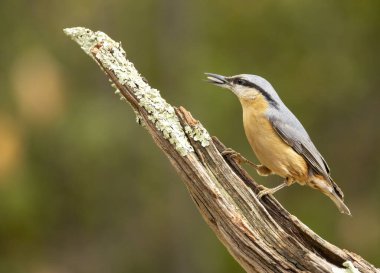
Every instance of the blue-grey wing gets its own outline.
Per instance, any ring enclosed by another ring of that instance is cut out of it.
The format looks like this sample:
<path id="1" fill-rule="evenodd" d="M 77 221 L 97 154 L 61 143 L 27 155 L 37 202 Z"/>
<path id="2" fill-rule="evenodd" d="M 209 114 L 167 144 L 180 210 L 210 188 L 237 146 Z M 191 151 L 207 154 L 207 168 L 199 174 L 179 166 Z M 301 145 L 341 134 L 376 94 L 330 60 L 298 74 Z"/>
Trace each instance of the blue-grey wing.
<path id="1" fill-rule="evenodd" d="M 330 174 L 330 170 L 328 164 L 319 152 L 315 146 L 312 142 L 309 136 L 306 131 L 296 117 L 289 111 L 289 112 L 283 115 L 270 115 L 269 119 L 274 129 L 282 139 L 307 161 L 308 164 L 314 173 L 321 175 L 328 181 L 332 181 Z"/>
<path id="2" fill-rule="evenodd" d="M 290 146 L 299 154 L 305 159 L 311 169 L 311 171 L 324 177 L 326 181 L 330 183 L 336 194 L 343 200 L 344 195 L 342 191 L 336 183 L 332 180 L 330 173 L 330 168 L 325 160 L 316 148 L 312 142 L 306 131 L 296 117 L 290 112 L 285 115 L 273 115 L 268 117 L 274 129 L 283 140 L 286 143 Z"/>

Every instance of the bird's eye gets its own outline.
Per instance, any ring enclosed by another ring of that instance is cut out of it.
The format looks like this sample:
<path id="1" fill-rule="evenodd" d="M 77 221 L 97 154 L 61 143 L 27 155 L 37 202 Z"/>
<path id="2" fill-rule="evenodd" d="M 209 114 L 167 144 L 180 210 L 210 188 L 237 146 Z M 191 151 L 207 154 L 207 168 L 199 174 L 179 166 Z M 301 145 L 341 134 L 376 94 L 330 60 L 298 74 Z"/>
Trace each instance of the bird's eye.
<path id="1" fill-rule="evenodd" d="M 245 85 L 246 81 L 242 79 L 239 78 L 235 80 L 235 84 L 241 85 Z"/>

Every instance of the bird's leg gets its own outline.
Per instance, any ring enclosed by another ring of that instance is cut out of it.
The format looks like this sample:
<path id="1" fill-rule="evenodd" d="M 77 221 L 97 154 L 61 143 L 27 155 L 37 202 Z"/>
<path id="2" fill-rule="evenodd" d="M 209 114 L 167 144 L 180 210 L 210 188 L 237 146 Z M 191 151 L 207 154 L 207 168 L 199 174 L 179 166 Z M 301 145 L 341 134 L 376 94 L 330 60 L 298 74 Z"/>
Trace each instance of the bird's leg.
<path id="1" fill-rule="evenodd" d="M 259 200 L 260 199 L 265 195 L 270 194 L 272 194 L 273 196 L 274 193 L 283 188 L 290 185 L 291 183 L 292 182 L 288 179 L 284 179 L 286 180 L 281 184 L 273 188 L 265 188 L 259 192 L 257 196 Z"/>
<path id="2" fill-rule="evenodd" d="M 266 176 L 272 173 L 272 171 L 265 166 L 261 165 L 257 165 L 250 161 L 244 157 L 239 153 L 230 148 L 226 148 L 222 153 L 221 152 L 222 156 L 228 156 L 232 158 L 239 164 L 247 163 L 248 164 L 257 170 L 258 174 L 262 176 Z"/>

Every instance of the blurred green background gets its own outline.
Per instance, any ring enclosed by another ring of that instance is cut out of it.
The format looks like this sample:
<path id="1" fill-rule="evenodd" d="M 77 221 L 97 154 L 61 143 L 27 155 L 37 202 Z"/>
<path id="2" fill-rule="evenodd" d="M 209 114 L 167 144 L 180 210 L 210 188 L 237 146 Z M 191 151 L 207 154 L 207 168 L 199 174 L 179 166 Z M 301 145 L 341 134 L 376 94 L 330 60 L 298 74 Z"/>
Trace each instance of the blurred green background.
<path id="1" fill-rule="evenodd" d="M 316 191 L 295 185 L 275 195 L 287 209 L 323 237 L 340 247 L 354 251 L 379 267 L 380 223 L 380 129 L 379 125 L 380 111 L 380 1 L 366 1 L 242 1 L 163 0 L 87 1 L 27 1 L 1 0 L 0 5 L 1 25 L 0 66 L 0 272 L 58 273 L 189 272 L 243 272 L 202 220 L 179 177 L 145 131 L 136 124 L 133 112 L 115 96 L 106 78 L 95 64 L 61 30 L 66 27 L 84 26 L 105 32 L 122 43 L 129 57 L 140 71 L 172 104 L 184 106 L 228 146 L 256 161 L 243 132 L 240 104 L 232 93 L 204 83 L 203 71 L 228 75 L 248 73 L 261 75 L 270 81 L 288 106 L 299 118 L 330 165 L 333 176 L 344 192 L 353 217 L 341 215 L 329 199 Z M 257 180 L 267 186 L 274 186 L 282 181 L 279 177 L 262 178 L 251 172 Z"/>

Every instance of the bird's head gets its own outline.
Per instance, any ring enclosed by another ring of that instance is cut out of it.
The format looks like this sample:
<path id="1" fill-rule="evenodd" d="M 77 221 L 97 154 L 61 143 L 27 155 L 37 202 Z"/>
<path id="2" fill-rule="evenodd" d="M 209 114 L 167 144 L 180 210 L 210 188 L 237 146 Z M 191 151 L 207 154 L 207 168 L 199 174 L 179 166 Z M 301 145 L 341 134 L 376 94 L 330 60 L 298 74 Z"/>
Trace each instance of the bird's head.
<path id="1" fill-rule="evenodd" d="M 232 76 L 224 76 L 216 74 L 210 73 L 205 73 L 209 82 L 221 87 L 229 89 L 241 100 L 246 101 L 254 100 L 258 98 L 265 99 L 269 104 L 274 105 L 278 105 L 281 101 L 275 90 L 269 82 L 263 78 L 259 76 L 247 74 L 243 74 Z"/>

